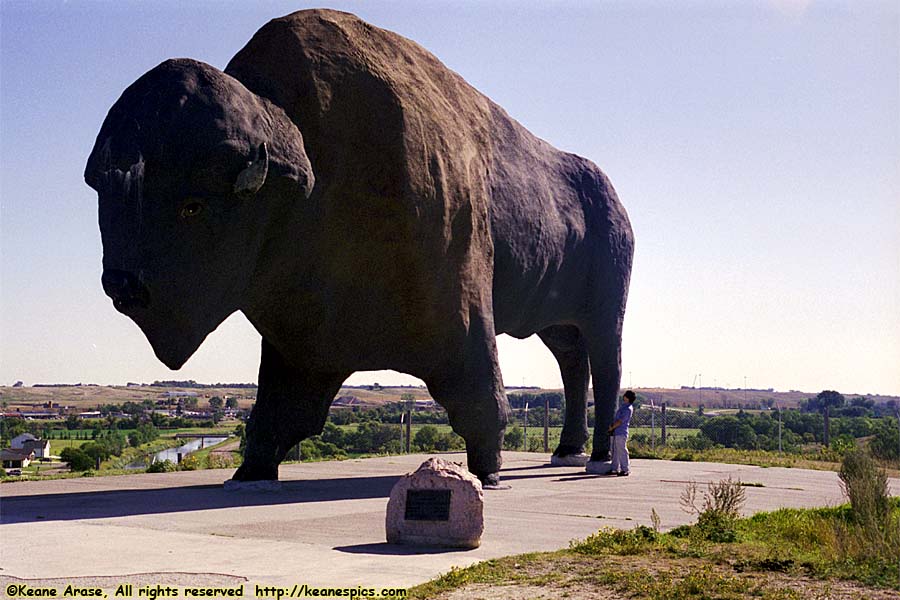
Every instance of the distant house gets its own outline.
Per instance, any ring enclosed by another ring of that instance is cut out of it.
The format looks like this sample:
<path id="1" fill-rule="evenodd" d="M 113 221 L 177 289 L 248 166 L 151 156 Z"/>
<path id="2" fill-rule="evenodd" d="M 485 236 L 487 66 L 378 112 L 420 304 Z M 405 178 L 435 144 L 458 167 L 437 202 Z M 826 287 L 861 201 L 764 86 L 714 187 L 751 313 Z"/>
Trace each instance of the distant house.
<path id="1" fill-rule="evenodd" d="M 0 450 L 0 458 L 3 468 L 22 468 L 27 467 L 34 458 L 34 452 L 11 448 Z"/>
<path id="2" fill-rule="evenodd" d="M 10 444 L 10 448 L 14 450 L 22 450 L 25 443 L 37 440 L 38 438 L 32 434 L 28 433 L 22 433 L 11 440 Z"/>
<path id="3" fill-rule="evenodd" d="M 49 458 L 51 453 L 51 445 L 49 440 L 45 440 L 37 439 L 38 440 L 27 441 L 23 446 L 22 450 L 26 452 L 32 451 L 36 458 Z"/>
<path id="4" fill-rule="evenodd" d="M 32 459 L 35 457 L 42 458 L 46 458 L 50 456 L 50 440 L 42 440 L 29 433 L 23 433 L 11 440 L 10 450 L 15 451 L 23 452 L 27 454 L 33 454 Z"/>

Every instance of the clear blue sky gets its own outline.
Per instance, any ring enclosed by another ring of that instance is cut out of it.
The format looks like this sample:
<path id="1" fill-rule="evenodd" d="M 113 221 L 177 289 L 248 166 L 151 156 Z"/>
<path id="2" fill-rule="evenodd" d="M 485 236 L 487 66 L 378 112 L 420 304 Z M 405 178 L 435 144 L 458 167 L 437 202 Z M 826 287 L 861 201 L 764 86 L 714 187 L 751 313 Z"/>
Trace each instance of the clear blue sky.
<path id="1" fill-rule="evenodd" d="M 558 147 L 591 158 L 608 173 L 632 219 L 637 246 L 624 341 L 624 385 L 675 387 L 701 381 L 705 385 L 766 387 L 900 395 L 900 13 L 896 1 L 791 1 L 707 2 L 337 2 L 330 4 L 419 42 L 538 135 Z M 168 57 L 192 57 L 222 68 L 265 21 L 311 5 L 300 2 L 21 2 L 2 0 L 0 7 L 0 235 L 0 384 L 52 382 L 119 383 L 173 378 L 205 381 L 256 381 L 260 338 L 240 315 L 228 319 L 179 373 L 159 364 L 137 327 L 115 311 L 100 289 L 101 254 L 95 194 L 82 181 L 83 165 L 107 111 L 128 84 Z M 507 385 L 560 386 L 555 362 L 537 341 L 500 340 L 501 361 Z M 408 383 L 411 378 L 389 373 L 356 374 L 350 382 Z"/>

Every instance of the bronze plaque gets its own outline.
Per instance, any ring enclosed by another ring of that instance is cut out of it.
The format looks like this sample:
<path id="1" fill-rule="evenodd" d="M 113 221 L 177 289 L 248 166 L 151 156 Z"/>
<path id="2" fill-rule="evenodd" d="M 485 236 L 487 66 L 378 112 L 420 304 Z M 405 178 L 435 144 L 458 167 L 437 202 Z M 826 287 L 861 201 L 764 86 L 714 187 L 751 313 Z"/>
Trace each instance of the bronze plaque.
<path id="1" fill-rule="evenodd" d="M 405 520 L 428 521 L 449 521 L 451 490 L 447 489 L 439 490 L 420 490 L 408 489 L 406 499 Z"/>

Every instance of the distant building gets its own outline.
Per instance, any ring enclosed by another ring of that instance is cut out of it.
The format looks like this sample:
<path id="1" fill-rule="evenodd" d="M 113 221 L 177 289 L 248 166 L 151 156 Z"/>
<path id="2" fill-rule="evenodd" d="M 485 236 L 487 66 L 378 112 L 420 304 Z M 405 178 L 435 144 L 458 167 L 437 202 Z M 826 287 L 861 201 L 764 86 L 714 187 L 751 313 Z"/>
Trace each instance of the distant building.
<path id="1" fill-rule="evenodd" d="M 34 458 L 34 451 L 29 451 L 27 452 L 23 450 L 11 448 L 0 450 L 0 460 L 2 460 L 3 468 L 22 468 L 27 467 Z"/>
<path id="2" fill-rule="evenodd" d="M 50 444 L 49 440 L 42 440 L 29 433 L 23 433 L 11 440 L 10 445 L 10 451 L 23 453 L 27 455 L 32 455 L 32 460 L 35 456 L 42 459 L 50 456 Z"/>
<path id="3" fill-rule="evenodd" d="M 22 433 L 11 440 L 10 447 L 15 450 L 22 450 L 26 442 L 36 441 L 39 438 L 29 433 Z"/>
<path id="4" fill-rule="evenodd" d="M 363 403 L 357 398 L 353 396 L 342 396 L 338 398 L 333 401 L 332 405 L 337 407 L 346 406 L 358 406 Z"/>

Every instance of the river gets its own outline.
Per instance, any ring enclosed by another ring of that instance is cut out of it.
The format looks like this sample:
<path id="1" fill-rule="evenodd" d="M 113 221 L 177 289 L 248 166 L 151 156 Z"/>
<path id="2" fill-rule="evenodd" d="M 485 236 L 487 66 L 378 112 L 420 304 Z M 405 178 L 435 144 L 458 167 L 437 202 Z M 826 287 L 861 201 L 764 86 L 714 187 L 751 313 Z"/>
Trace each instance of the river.
<path id="1" fill-rule="evenodd" d="M 183 458 L 192 452 L 218 444 L 228 439 L 225 435 L 220 437 L 209 437 L 194 439 L 176 448 L 171 448 L 133 462 L 127 465 L 125 469 L 144 469 L 148 467 L 151 462 L 161 462 L 167 460 L 177 464 L 178 462 L 178 455 L 181 454 Z"/>

